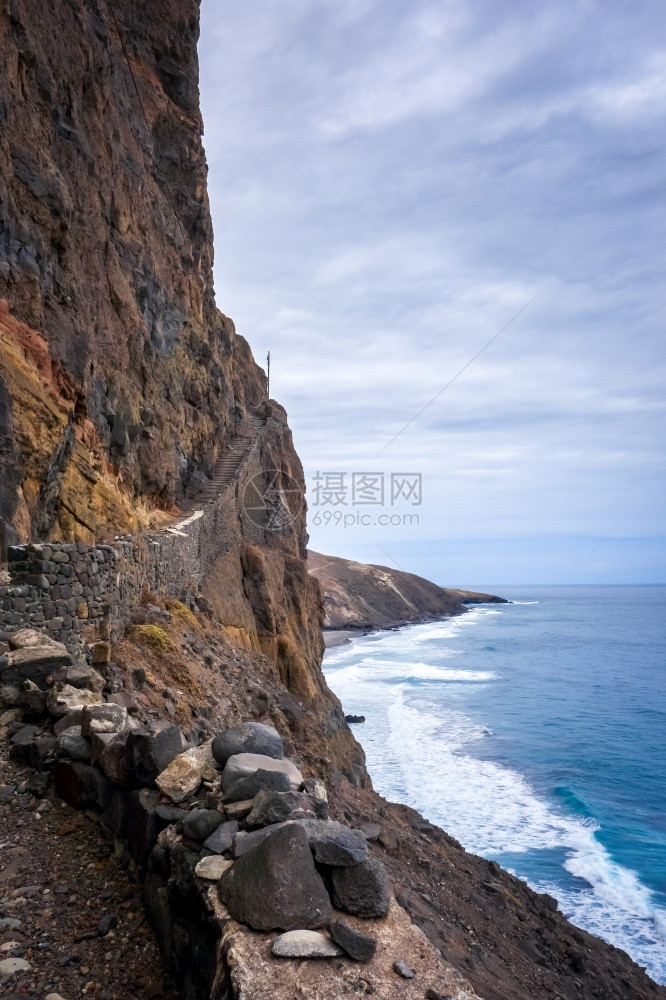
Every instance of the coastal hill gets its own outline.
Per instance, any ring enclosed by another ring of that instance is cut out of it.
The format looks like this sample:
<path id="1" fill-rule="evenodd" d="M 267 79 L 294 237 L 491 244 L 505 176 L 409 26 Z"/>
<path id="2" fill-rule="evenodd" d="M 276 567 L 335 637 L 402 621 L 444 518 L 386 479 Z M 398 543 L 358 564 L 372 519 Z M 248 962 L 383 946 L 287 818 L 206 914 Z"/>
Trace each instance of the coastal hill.
<path id="1" fill-rule="evenodd" d="M 325 613 L 325 628 L 335 630 L 379 629 L 459 615 L 466 611 L 469 604 L 493 603 L 507 603 L 502 597 L 458 589 L 441 587 L 417 575 L 379 565 L 365 564 L 337 557 L 327 556 L 308 550 L 308 562 L 310 573 L 318 580 L 323 592 Z"/>
<path id="2" fill-rule="evenodd" d="M 305 481 L 283 407 L 265 397 L 265 379 L 246 342 L 216 307 L 212 273 L 213 245 L 198 90 L 199 1 L 8 0 L 0 5 L 0 457 L 0 981 L 4 996 L 154 1000 L 180 995 L 188 1000 L 322 1000 L 369 995 L 410 1000 L 652 1000 L 666 996 L 626 954 L 569 923 L 550 896 L 539 894 L 496 864 L 474 856 L 415 811 L 375 794 L 360 747 L 322 673 L 324 610 L 321 587 L 306 558 L 307 526 L 301 499 Z M 347 578 L 363 597 L 355 628 L 460 613 L 471 600 L 501 599 L 446 590 L 379 568 L 368 568 L 363 588 Z"/>

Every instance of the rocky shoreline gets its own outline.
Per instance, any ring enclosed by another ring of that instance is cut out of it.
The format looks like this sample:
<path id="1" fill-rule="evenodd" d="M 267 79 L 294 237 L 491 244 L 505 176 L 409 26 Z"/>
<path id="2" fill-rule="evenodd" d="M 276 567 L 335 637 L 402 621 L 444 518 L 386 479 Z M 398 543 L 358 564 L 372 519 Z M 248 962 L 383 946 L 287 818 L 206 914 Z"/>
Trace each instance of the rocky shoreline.
<path id="1" fill-rule="evenodd" d="M 466 613 L 469 605 L 507 603 L 505 599 L 495 595 L 439 586 L 419 576 L 384 566 L 365 564 L 336 557 L 327 556 L 308 550 L 308 570 L 318 581 L 322 590 L 325 611 L 324 635 L 328 645 L 334 645 L 341 641 L 340 634 L 358 635 L 369 631 L 390 629 L 442 619 Z"/>

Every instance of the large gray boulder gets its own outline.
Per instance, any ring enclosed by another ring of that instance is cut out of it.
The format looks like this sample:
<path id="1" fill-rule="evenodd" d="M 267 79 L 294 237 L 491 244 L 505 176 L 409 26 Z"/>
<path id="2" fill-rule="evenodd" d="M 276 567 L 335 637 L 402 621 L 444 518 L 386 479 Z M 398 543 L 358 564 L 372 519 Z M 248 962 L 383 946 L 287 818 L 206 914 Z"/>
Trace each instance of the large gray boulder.
<path id="1" fill-rule="evenodd" d="M 296 790 L 301 786 L 303 779 L 301 772 L 290 760 L 278 760 L 264 755 L 248 753 L 241 753 L 228 758 L 221 776 L 221 789 L 223 793 L 232 788 L 239 779 L 248 777 L 259 770 L 278 772 L 286 775 L 289 779 L 291 787 Z"/>
<path id="2" fill-rule="evenodd" d="M 259 754 L 272 758 L 279 759 L 283 757 L 283 742 L 278 732 L 273 728 L 263 724 L 254 722 L 246 722 L 231 729 L 218 733 L 213 742 L 213 754 L 216 760 L 220 765 L 224 766 L 230 757 L 245 753 Z"/>
<path id="3" fill-rule="evenodd" d="M 328 923 L 332 913 L 331 903 L 322 880 L 315 867 L 305 831 L 293 823 L 278 830 L 258 847 L 241 858 L 223 875 L 218 884 L 218 892 L 233 918 L 259 931 L 309 929 L 316 929 Z"/>
<path id="4" fill-rule="evenodd" d="M 368 857 L 357 865 L 332 869 L 333 901 L 337 908 L 364 918 L 379 918 L 387 915 L 390 901 L 390 884 L 386 869 L 382 862 L 372 857 Z"/>
<path id="5" fill-rule="evenodd" d="M 67 684 L 74 688 L 86 689 L 97 692 L 102 692 L 106 683 L 104 678 L 92 667 L 86 664 L 76 664 L 59 668 L 48 677 L 48 684 Z"/>

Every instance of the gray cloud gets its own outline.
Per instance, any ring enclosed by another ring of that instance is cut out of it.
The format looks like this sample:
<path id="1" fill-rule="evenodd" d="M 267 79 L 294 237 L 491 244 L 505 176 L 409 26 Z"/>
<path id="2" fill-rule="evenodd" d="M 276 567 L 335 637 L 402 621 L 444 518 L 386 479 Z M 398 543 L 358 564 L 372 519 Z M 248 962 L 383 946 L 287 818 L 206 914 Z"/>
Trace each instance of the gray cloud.
<path id="1" fill-rule="evenodd" d="M 398 546 L 409 569 L 421 570 L 446 539 L 464 539 L 475 573 L 467 575 L 462 554 L 453 565 L 460 578 L 529 580 L 664 578 L 659 547 L 644 540 L 663 536 L 664 341 L 664 153 L 662 112 L 666 90 L 666 29 L 657 3 L 490 3 L 312 0 L 273 4 L 251 0 L 204 0 L 201 47 L 202 93 L 216 241 L 217 300 L 251 342 L 259 360 L 273 352 L 273 393 L 286 405 L 307 473 L 374 469 L 376 452 L 536 293 L 536 302 L 382 455 L 381 469 L 423 472 L 424 498 L 419 526 L 376 529 L 381 545 Z M 313 542 L 325 550 L 384 560 L 365 530 L 312 527 Z M 476 542 L 487 544 L 485 569 Z M 586 547 L 581 537 L 606 539 Z M 553 538 L 565 555 L 554 558 Z"/>

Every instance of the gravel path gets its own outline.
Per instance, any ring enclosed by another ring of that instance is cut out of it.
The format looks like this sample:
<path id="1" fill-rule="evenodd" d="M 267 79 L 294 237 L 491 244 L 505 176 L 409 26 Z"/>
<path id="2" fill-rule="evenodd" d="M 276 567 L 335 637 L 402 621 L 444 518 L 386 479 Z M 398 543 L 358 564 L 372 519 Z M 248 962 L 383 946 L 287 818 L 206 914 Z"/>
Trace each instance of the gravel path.
<path id="1" fill-rule="evenodd" d="M 54 993 L 67 1000 L 89 994 L 101 1000 L 175 1000 L 177 994 L 165 974 L 158 948 L 142 911 L 140 889 L 131 879 L 126 859 L 114 853 L 114 847 L 96 822 L 59 801 L 49 790 L 43 798 L 38 783 L 42 777 L 8 762 L 6 741 L 0 741 L 0 970 L 6 959 L 19 958 L 30 966 L 8 976 L 0 974 L 0 995 L 6 1000 L 25 1000 L 26 996 L 43 998 Z"/>

